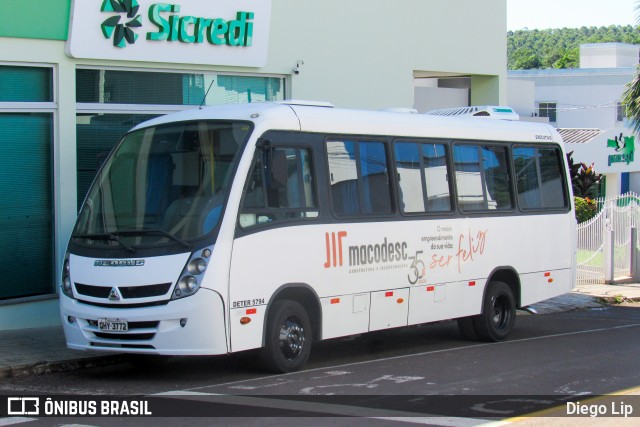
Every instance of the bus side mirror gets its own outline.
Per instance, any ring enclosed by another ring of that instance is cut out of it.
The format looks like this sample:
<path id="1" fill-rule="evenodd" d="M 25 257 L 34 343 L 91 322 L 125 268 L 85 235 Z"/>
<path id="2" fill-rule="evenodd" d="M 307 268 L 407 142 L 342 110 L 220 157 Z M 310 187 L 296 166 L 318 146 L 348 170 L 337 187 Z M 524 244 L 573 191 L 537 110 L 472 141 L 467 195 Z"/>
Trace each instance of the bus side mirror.
<path id="1" fill-rule="evenodd" d="M 274 149 L 270 152 L 268 168 L 269 174 L 269 185 L 271 189 L 277 190 L 286 188 L 288 181 L 288 169 L 286 155 L 284 150 Z"/>

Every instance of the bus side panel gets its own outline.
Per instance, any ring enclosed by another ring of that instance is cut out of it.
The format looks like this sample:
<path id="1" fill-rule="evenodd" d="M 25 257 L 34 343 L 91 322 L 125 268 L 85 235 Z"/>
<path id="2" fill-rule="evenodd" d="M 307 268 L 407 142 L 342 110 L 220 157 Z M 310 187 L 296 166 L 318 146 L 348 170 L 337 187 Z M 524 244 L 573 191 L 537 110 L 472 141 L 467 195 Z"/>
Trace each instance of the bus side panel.
<path id="1" fill-rule="evenodd" d="M 279 289 L 300 284 L 300 291 L 311 292 L 321 308 L 322 338 L 328 338 L 364 332 L 366 314 L 353 310 L 353 295 L 370 295 L 368 331 L 466 316 L 480 313 L 484 291 L 492 273 L 499 269 L 507 269 L 525 278 L 520 280 L 521 301 L 524 305 L 568 292 L 572 286 L 569 282 L 573 255 L 569 218 L 572 213 L 556 213 L 551 215 L 542 214 L 436 218 L 427 220 L 318 224 L 311 222 L 266 229 L 235 239 L 230 273 L 229 304 L 231 310 L 245 309 L 231 315 L 231 338 L 233 351 L 261 347 L 265 311 Z M 251 317 L 251 323 L 242 325 L 239 319 L 245 316 Z M 386 297 L 386 292 L 403 292 L 400 296 Z M 331 304 L 331 298 L 341 298 L 341 304 Z M 551 272 L 554 281 L 549 283 L 545 272 Z M 539 283 L 528 279 L 539 273 Z M 287 298 L 297 298 L 300 293 L 290 293 Z M 434 285 L 432 293 L 426 289 Z M 246 309 L 256 311 L 248 315 Z"/>
<path id="2" fill-rule="evenodd" d="M 370 310 L 370 294 L 367 293 L 352 295 L 345 295 L 326 298 L 321 298 L 322 315 L 323 323 L 322 330 L 324 339 L 334 338 L 367 332 L 369 328 Z"/>
<path id="3" fill-rule="evenodd" d="M 479 314 L 483 295 L 485 280 L 468 281 L 436 284 L 429 284 L 417 286 L 411 288 L 408 324 L 412 325 L 437 321 L 444 319 L 462 317 Z"/>
<path id="4" fill-rule="evenodd" d="M 246 308 L 236 308 L 230 310 L 230 316 L 231 342 L 232 352 L 247 350 L 261 346 L 264 327 L 264 323 L 266 319 L 266 305 Z M 248 323 L 245 319 L 249 319 Z"/>
<path id="5" fill-rule="evenodd" d="M 371 293 L 371 308 L 370 331 L 406 326 L 409 307 L 409 288 L 403 288 L 405 289 L 385 290 Z"/>
<path id="6" fill-rule="evenodd" d="M 521 275 L 521 304 L 524 306 L 548 299 L 571 291 L 573 287 L 572 269 L 563 269 L 561 270 L 544 271 Z"/>

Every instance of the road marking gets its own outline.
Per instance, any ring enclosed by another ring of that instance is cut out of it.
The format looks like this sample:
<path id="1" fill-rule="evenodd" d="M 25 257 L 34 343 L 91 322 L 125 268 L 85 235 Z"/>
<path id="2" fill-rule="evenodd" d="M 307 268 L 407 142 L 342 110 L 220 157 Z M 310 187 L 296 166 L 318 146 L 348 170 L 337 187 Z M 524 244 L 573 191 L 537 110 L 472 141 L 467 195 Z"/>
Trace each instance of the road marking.
<path id="1" fill-rule="evenodd" d="M 387 357 L 383 358 L 349 363 L 332 366 L 321 367 L 283 374 L 271 375 L 224 383 L 208 385 L 191 388 L 185 390 L 197 390 L 215 387 L 229 387 L 245 383 L 277 378 L 279 379 L 291 376 L 302 374 L 341 369 L 350 367 L 382 362 L 386 362 L 411 358 L 444 353 L 463 350 L 474 349 L 490 346 L 508 345 L 551 338 L 556 338 L 577 335 L 595 333 L 628 328 L 639 327 L 640 323 L 629 324 L 588 330 L 562 333 L 505 341 L 490 343 L 483 343 L 438 350 L 428 351 L 419 353 Z"/>
<path id="2" fill-rule="evenodd" d="M 433 425 L 445 427 L 469 427 L 473 426 L 492 427 L 506 426 L 538 414 L 545 413 L 562 408 L 560 406 L 526 416 L 496 421 L 492 421 L 484 419 L 445 417 L 430 414 L 416 413 L 369 408 L 311 402 L 292 401 L 250 396 L 239 396 L 200 392 L 196 390 L 217 387 L 232 387 L 238 389 L 252 389 L 250 385 L 242 386 L 248 383 L 264 380 L 283 380 L 282 384 L 287 384 L 286 378 L 296 375 L 320 372 L 350 372 L 343 369 L 351 367 L 381 362 L 386 362 L 462 350 L 481 348 L 487 346 L 506 345 L 555 338 L 588 334 L 639 327 L 640 323 L 633 323 L 624 325 L 548 335 L 494 343 L 485 343 L 390 357 L 311 369 L 303 371 L 277 375 L 271 375 L 224 383 L 166 392 L 152 395 L 157 396 L 177 397 L 182 396 L 205 397 L 206 401 L 212 400 L 222 403 L 273 408 L 279 408 L 297 411 L 315 412 L 337 416 L 344 416 L 427 425 Z M 396 379 L 402 379 L 411 377 L 389 377 Z M 259 384 L 253 388 L 262 388 Z"/>
<path id="3" fill-rule="evenodd" d="M 423 377 L 412 377 L 404 376 L 382 375 L 384 376 L 365 382 L 367 383 L 342 383 L 338 384 L 322 385 L 306 387 L 300 390 L 298 394 L 309 395 L 318 395 L 329 394 L 333 395 L 337 393 L 329 392 L 325 392 L 329 389 L 346 388 L 365 388 L 370 389 L 378 387 L 380 381 L 390 381 L 396 384 L 401 384 L 406 382 L 422 380 L 425 378 Z M 326 391 L 321 393 L 315 390 Z M 239 386 L 233 386 L 229 388 L 236 388 Z"/>
<path id="4" fill-rule="evenodd" d="M 37 420 L 34 418 L 16 417 L 12 417 L 10 418 L 4 418 L 0 419 L 0 426 L 5 427 L 3 426 L 8 426 L 18 424 L 35 421 Z"/>

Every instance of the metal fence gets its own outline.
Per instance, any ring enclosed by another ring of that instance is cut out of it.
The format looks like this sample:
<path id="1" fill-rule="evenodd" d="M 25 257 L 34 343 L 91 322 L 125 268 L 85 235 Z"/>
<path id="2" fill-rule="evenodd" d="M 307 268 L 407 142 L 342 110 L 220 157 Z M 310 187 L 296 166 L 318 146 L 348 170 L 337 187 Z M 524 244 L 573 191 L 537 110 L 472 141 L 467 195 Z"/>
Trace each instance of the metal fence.
<path id="1" fill-rule="evenodd" d="M 629 278 L 634 274 L 634 264 L 633 259 L 639 246 L 636 228 L 640 218 L 640 197 L 634 193 L 629 193 L 615 197 L 595 200 L 598 212 L 595 217 L 585 222 L 578 224 L 577 235 L 577 284 L 594 284 L 611 283 Z"/>

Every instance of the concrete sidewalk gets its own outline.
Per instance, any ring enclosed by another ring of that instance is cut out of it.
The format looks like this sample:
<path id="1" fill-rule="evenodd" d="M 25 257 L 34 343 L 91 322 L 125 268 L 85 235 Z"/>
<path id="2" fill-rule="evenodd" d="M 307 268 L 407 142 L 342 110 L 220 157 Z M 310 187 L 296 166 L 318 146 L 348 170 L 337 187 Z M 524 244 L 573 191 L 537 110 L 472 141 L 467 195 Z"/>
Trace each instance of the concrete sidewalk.
<path id="1" fill-rule="evenodd" d="M 80 351 L 67 349 L 62 327 L 54 327 L 9 331 L 0 331 L 0 378 L 6 378 L 29 375 L 37 375 L 88 367 L 120 363 L 125 357 L 116 353 L 111 354 L 102 352 Z M 640 301 L 640 284 L 630 284 L 626 285 L 586 285 L 578 286 L 570 293 L 532 305 L 539 314 L 543 314 L 581 309 L 602 307 L 608 304 L 617 304 L 627 302 Z"/>

